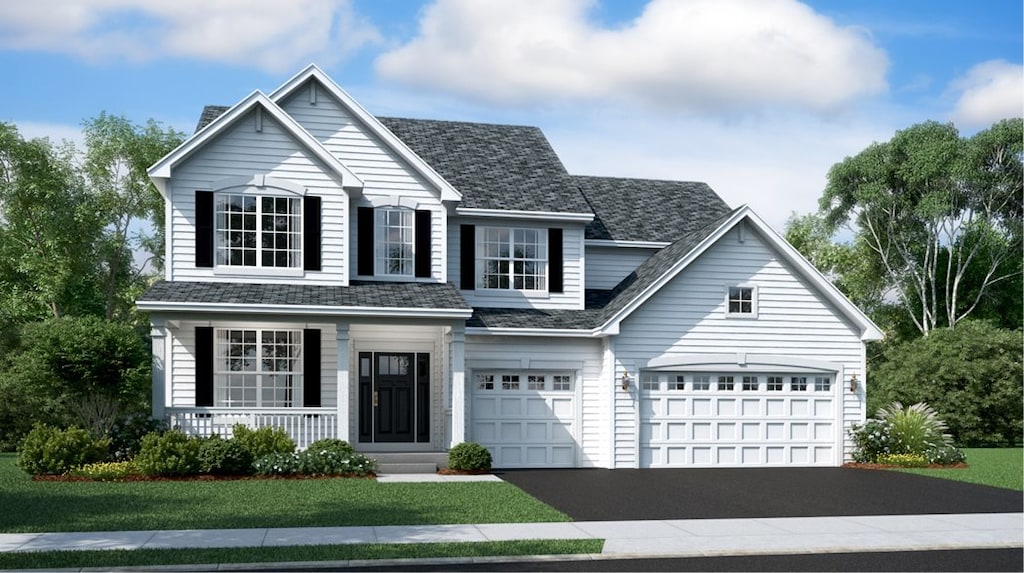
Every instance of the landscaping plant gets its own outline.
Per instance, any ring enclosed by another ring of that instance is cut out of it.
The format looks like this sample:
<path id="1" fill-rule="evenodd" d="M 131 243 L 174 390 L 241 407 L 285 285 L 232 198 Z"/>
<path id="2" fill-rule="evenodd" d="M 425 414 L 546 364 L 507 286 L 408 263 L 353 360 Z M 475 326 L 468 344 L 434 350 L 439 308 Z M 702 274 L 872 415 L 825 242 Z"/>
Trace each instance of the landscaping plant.
<path id="1" fill-rule="evenodd" d="M 253 458 L 257 459 L 275 453 L 291 453 L 295 451 L 296 445 L 284 429 L 279 428 L 265 427 L 254 430 L 242 424 L 235 424 L 232 428 L 233 439 L 238 441 L 251 453 Z"/>
<path id="2" fill-rule="evenodd" d="M 224 439 L 215 434 L 208 438 L 201 440 L 198 455 L 200 472 L 205 474 L 218 475 L 246 475 L 252 473 L 254 457 L 250 451 L 236 439 Z"/>
<path id="3" fill-rule="evenodd" d="M 85 430 L 73 427 L 63 430 L 45 425 L 37 425 L 31 430 L 22 443 L 18 461 L 18 466 L 31 475 L 61 475 L 75 468 L 89 463 L 101 461 L 106 457 L 109 444 L 108 440 L 96 440 Z"/>
<path id="4" fill-rule="evenodd" d="M 183 476 L 199 474 L 201 467 L 199 455 L 201 444 L 199 439 L 191 438 L 178 430 L 172 430 L 162 433 L 150 433 L 143 438 L 140 450 L 134 461 L 141 472 L 146 475 L 153 476 Z"/>
<path id="5" fill-rule="evenodd" d="M 870 419 L 862 425 L 855 425 L 851 431 L 854 444 L 853 459 L 859 463 L 876 463 L 906 467 L 922 467 L 929 464 L 944 465 L 955 465 L 964 461 L 964 453 L 954 446 L 951 437 L 946 432 L 946 425 L 932 408 L 922 402 L 906 407 L 897 401 L 879 410 L 878 419 Z"/>
<path id="6" fill-rule="evenodd" d="M 492 457 L 489 451 L 481 445 L 473 442 L 463 442 L 452 447 L 449 452 L 448 461 L 448 465 L 449 469 L 461 471 L 490 471 L 492 463 Z"/>

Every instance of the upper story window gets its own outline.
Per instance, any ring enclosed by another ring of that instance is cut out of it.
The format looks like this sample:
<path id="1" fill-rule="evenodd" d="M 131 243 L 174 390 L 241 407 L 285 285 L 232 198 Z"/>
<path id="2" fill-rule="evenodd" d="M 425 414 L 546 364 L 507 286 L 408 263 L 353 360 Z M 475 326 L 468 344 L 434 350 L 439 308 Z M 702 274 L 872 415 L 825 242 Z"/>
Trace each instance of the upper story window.
<path id="1" fill-rule="evenodd" d="M 380 276 L 386 275 L 410 277 L 414 275 L 414 217 L 415 211 L 401 208 L 379 208 L 374 211 L 375 222 L 374 226 L 375 264 L 374 274 Z"/>
<path id="2" fill-rule="evenodd" d="M 726 303 L 727 307 L 727 315 L 734 316 L 756 317 L 757 313 L 757 290 L 755 286 L 728 286 Z"/>
<path id="3" fill-rule="evenodd" d="M 478 288 L 488 289 L 542 291 L 547 290 L 547 271 L 548 263 L 547 232 L 541 229 L 487 227 L 480 227 L 477 236 L 477 268 L 480 270 Z"/>
<path id="4" fill-rule="evenodd" d="M 301 200 L 295 197 L 264 196 L 218 193 L 215 200 L 216 242 L 216 263 L 220 266 L 254 267 L 261 268 L 299 268 L 302 264 L 302 245 Z"/>

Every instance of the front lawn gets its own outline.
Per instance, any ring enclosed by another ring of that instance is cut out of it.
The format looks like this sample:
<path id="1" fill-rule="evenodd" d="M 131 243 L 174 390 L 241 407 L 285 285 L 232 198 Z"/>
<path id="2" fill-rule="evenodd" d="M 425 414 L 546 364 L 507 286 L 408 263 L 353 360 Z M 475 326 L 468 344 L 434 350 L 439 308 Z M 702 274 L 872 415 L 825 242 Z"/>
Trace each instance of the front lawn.
<path id="1" fill-rule="evenodd" d="M 0 453 L 0 532 L 94 531 L 332 526 L 542 522 L 569 521 L 569 517 L 505 482 L 384 483 L 363 479 L 344 479 L 118 482 L 36 482 L 16 466 L 16 455 Z"/>
<path id="2" fill-rule="evenodd" d="M 897 471 L 972 483 L 1017 490 L 1024 490 L 1024 451 L 1020 448 L 964 448 L 969 467 L 964 469 L 901 469 Z"/>
<path id="3" fill-rule="evenodd" d="M 99 568 L 232 563 L 342 561 L 356 560 L 496 556 L 546 555 L 600 553 L 603 546 L 603 540 L 545 540 L 403 544 L 378 544 L 237 548 L 213 548 L 65 551 L 0 553 L 0 569 L 51 569 L 93 567 Z"/>

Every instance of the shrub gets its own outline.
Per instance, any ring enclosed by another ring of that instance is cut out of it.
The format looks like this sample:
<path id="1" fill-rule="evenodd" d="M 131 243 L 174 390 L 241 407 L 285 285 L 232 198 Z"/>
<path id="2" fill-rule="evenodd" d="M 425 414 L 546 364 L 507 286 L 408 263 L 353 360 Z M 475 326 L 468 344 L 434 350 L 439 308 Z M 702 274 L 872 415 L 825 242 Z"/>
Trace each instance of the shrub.
<path id="1" fill-rule="evenodd" d="M 895 402 L 887 407 L 879 410 L 878 417 L 889 426 L 889 448 L 892 453 L 921 455 L 931 448 L 951 444 L 951 437 L 945 433 L 947 426 L 938 416 L 934 409 L 923 403 L 919 403 L 904 407 L 900 402 Z"/>
<path id="2" fill-rule="evenodd" d="M 139 452 L 141 445 L 142 438 L 149 433 L 166 431 L 166 424 L 161 421 L 153 419 L 147 414 L 128 414 L 119 417 L 110 431 L 109 436 L 111 442 L 110 451 L 111 461 L 126 461 L 135 457 Z"/>
<path id="3" fill-rule="evenodd" d="M 201 473 L 217 475 L 242 475 L 252 473 L 253 469 L 252 465 L 254 459 L 250 451 L 235 439 L 226 440 L 215 435 L 201 441 L 198 454 Z"/>
<path id="4" fill-rule="evenodd" d="M 936 329 L 926 336 L 888 348 L 884 355 L 884 362 L 872 368 L 871 390 L 868 394 L 868 411 L 873 412 L 883 405 L 898 401 L 909 403 L 926 402 L 942 413 L 957 444 L 973 446 L 1011 446 L 1019 444 L 1022 438 L 1022 388 L 1021 331 L 1000 329 L 984 322 L 967 320 L 959 322 L 955 329 Z"/>
<path id="5" fill-rule="evenodd" d="M 123 461 L 119 462 L 103 462 L 87 464 L 71 470 L 64 475 L 75 477 L 84 477 L 98 481 L 109 481 L 125 479 L 129 476 L 139 473 L 138 469 L 132 461 Z"/>
<path id="6" fill-rule="evenodd" d="M 944 445 L 931 448 L 924 452 L 924 456 L 929 464 L 948 465 L 954 465 L 966 462 L 966 457 L 963 451 L 951 445 Z"/>
<path id="7" fill-rule="evenodd" d="M 172 430 L 162 433 L 149 433 L 142 440 L 139 453 L 134 460 L 142 474 L 153 476 L 181 476 L 198 474 L 200 470 L 199 452 L 201 440 L 186 436 L 182 431 Z"/>
<path id="8" fill-rule="evenodd" d="M 332 451 L 344 455 L 350 455 L 355 453 L 354 448 L 345 440 L 329 438 L 325 438 L 312 442 L 306 449 L 306 451 Z"/>
<path id="9" fill-rule="evenodd" d="M 107 454 L 108 440 L 94 440 L 87 431 L 79 428 L 58 429 L 50 426 L 38 425 L 28 434 L 23 442 L 18 460 L 18 466 L 31 475 L 61 475 L 76 467 L 103 460 Z"/>
<path id="10" fill-rule="evenodd" d="M 484 447 L 476 443 L 470 442 L 463 442 L 451 448 L 449 452 L 448 461 L 448 465 L 450 469 L 462 471 L 488 471 L 491 469 L 492 459 L 490 452 Z"/>
<path id="11" fill-rule="evenodd" d="M 928 463 L 924 455 L 918 454 L 894 453 L 880 455 L 877 460 L 878 464 L 892 465 L 900 467 L 925 467 Z"/>
<path id="12" fill-rule="evenodd" d="M 233 438 L 246 448 L 255 460 L 274 453 L 293 453 L 296 446 L 294 442 L 283 429 L 268 427 L 261 428 L 254 430 L 242 424 L 237 424 L 232 427 Z"/>
<path id="13" fill-rule="evenodd" d="M 874 463 L 882 455 L 890 453 L 890 432 L 889 425 L 884 421 L 869 419 L 862 425 L 854 425 L 851 431 L 854 444 L 853 457 L 854 461 L 861 463 Z"/>
<path id="14" fill-rule="evenodd" d="M 376 470 L 376 462 L 362 455 L 354 453 L 343 453 L 330 449 L 314 449 L 310 448 L 301 452 L 285 453 L 273 453 L 256 460 L 253 465 L 256 474 L 266 476 L 294 476 L 298 475 L 309 476 L 372 476 Z"/>

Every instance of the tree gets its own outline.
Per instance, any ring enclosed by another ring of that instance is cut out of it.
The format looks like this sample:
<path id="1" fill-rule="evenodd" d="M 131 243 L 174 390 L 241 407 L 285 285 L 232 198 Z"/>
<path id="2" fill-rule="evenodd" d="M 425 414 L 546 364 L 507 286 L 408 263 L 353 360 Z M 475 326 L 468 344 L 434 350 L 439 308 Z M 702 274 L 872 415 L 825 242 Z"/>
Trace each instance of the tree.
<path id="1" fill-rule="evenodd" d="M 183 134 L 151 120 L 143 126 L 134 125 L 125 117 L 102 114 L 84 123 L 87 148 L 84 167 L 85 177 L 96 200 L 105 225 L 103 236 L 98 246 L 101 285 L 105 302 L 105 316 L 109 318 L 129 313 L 138 290 L 130 287 L 137 284 L 149 263 L 157 270 L 162 269 L 164 244 L 164 202 L 146 173 L 148 167 L 181 143 Z M 136 268 L 133 264 L 133 254 L 148 249 L 150 257 Z M 156 232 L 149 236 L 137 228 L 143 220 L 150 220 Z"/>
<path id="2" fill-rule="evenodd" d="M 872 369 L 867 396 L 869 414 L 897 400 L 905 404 L 925 402 L 935 408 L 948 425 L 957 442 L 963 445 L 984 446 L 1015 445 L 1020 443 L 1022 436 L 1022 367 L 1021 356 L 1022 332 L 1000 329 L 986 322 L 966 319 L 956 329 L 938 328 L 928 336 L 893 345 L 886 349 L 884 362 Z"/>
<path id="3" fill-rule="evenodd" d="M 1001 121 L 970 138 L 961 138 L 953 125 L 927 121 L 898 132 L 889 142 L 877 143 L 833 166 L 820 205 L 827 231 L 831 233 L 852 222 L 856 239 L 869 249 L 882 272 L 887 292 L 891 291 L 909 319 L 923 335 L 943 324 L 952 328 L 975 311 L 995 285 L 1019 276 L 1022 227 L 1021 207 L 1024 122 L 1019 118 Z"/>
<path id="4" fill-rule="evenodd" d="M 73 164 L 74 149 L 70 144 L 56 149 L 47 139 L 24 140 L 13 125 L 0 123 L 0 319 L 5 331 L 13 324 L 70 314 L 91 314 L 97 311 L 95 260 L 95 246 L 104 225 L 95 202 Z"/>

